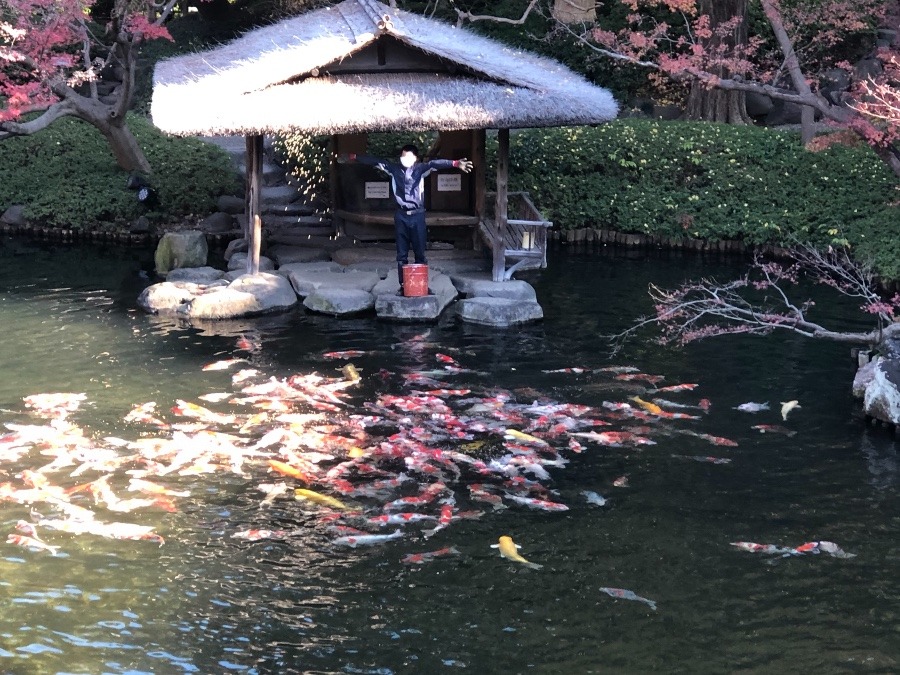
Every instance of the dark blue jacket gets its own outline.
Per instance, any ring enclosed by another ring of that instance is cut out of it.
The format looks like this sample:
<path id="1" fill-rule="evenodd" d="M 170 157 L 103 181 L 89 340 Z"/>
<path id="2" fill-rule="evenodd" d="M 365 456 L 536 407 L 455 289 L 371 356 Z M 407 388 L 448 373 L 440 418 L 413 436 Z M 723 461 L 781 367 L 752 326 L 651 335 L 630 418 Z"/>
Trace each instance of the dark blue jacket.
<path id="1" fill-rule="evenodd" d="M 433 172 L 440 169 L 455 168 L 457 164 L 456 160 L 436 159 L 425 162 L 417 162 L 407 170 L 401 164 L 387 161 L 369 155 L 361 154 L 355 157 L 356 161 L 376 168 L 387 174 L 391 179 L 394 196 L 399 208 L 406 210 L 424 210 L 424 178 Z"/>

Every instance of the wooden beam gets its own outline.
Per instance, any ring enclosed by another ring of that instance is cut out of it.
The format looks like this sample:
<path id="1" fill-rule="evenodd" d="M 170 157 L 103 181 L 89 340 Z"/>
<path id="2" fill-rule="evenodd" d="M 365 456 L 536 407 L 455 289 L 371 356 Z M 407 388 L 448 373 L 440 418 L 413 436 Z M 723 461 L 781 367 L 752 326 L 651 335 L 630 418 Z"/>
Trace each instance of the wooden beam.
<path id="1" fill-rule="evenodd" d="M 261 213 L 260 196 L 262 181 L 263 153 L 263 136 L 259 134 L 246 137 L 248 189 L 248 252 L 246 273 L 254 276 L 259 273 L 259 263 L 261 244 Z"/>
<path id="2" fill-rule="evenodd" d="M 504 274 L 505 262 L 503 236 L 507 223 L 509 155 L 509 129 L 498 129 L 498 136 L 497 181 L 495 213 L 495 226 L 493 246 L 493 263 L 492 276 L 493 280 L 498 282 L 504 280 Z"/>

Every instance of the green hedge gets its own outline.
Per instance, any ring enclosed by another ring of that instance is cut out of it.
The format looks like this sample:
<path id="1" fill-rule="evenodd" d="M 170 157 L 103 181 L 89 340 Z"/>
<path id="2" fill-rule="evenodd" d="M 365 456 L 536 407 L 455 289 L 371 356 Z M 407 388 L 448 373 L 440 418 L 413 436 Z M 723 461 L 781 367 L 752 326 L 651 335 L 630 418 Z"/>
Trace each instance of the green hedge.
<path id="1" fill-rule="evenodd" d="M 797 133 L 722 124 L 621 120 L 603 126 L 521 131 L 511 136 L 510 187 L 530 192 L 535 203 L 559 228 L 603 227 L 623 232 L 720 240 L 737 238 L 751 244 L 784 243 L 794 238 L 821 244 L 845 240 L 874 261 L 881 274 L 900 279 L 900 242 L 897 233 L 898 178 L 868 149 L 837 146 L 816 154 L 803 149 Z"/>
<path id="2" fill-rule="evenodd" d="M 173 220 L 212 212 L 218 195 L 234 193 L 239 187 L 230 159 L 221 149 L 194 139 L 166 138 L 144 118 L 130 115 L 128 122 L 153 169 L 151 184 L 158 196 L 153 212 L 137 201 L 135 192 L 126 188 L 127 173 L 118 168 L 108 145 L 99 132 L 87 123 L 73 118 L 64 118 L 34 136 L 13 138 L 0 142 L 0 210 L 16 203 L 26 205 L 25 215 L 31 221 L 53 227 L 89 230 L 125 224 L 143 214 L 157 221 Z"/>

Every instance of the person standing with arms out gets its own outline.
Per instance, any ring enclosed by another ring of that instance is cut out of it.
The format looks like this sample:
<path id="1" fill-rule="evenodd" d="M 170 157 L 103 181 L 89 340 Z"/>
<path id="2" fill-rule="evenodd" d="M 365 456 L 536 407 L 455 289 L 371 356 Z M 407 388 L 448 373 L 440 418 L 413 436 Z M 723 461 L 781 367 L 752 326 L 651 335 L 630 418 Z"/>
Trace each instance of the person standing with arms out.
<path id="1" fill-rule="evenodd" d="M 457 160 L 437 159 L 422 162 L 418 162 L 418 148 L 414 145 L 405 145 L 401 150 L 398 164 L 368 155 L 351 153 L 343 156 L 338 160 L 353 161 L 376 167 L 390 177 L 397 208 L 394 220 L 395 224 L 398 273 L 401 291 L 403 295 L 403 278 L 402 267 L 407 263 L 410 249 L 412 249 L 416 264 L 426 264 L 426 228 L 424 198 L 424 178 L 438 169 L 457 168 L 468 174 L 473 168 L 473 162 L 465 158 Z"/>

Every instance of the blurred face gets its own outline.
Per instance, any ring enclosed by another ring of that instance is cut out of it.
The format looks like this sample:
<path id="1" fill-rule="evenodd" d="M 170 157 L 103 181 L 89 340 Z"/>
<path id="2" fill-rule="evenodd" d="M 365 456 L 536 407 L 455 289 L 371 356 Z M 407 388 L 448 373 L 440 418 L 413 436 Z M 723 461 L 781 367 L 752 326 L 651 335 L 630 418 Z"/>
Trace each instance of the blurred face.
<path id="1" fill-rule="evenodd" d="M 402 166 L 406 168 L 410 168 L 415 163 L 417 158 L 415 154 L 409 151 L 402 151 L 400 158 L 400 162 Z"/>

